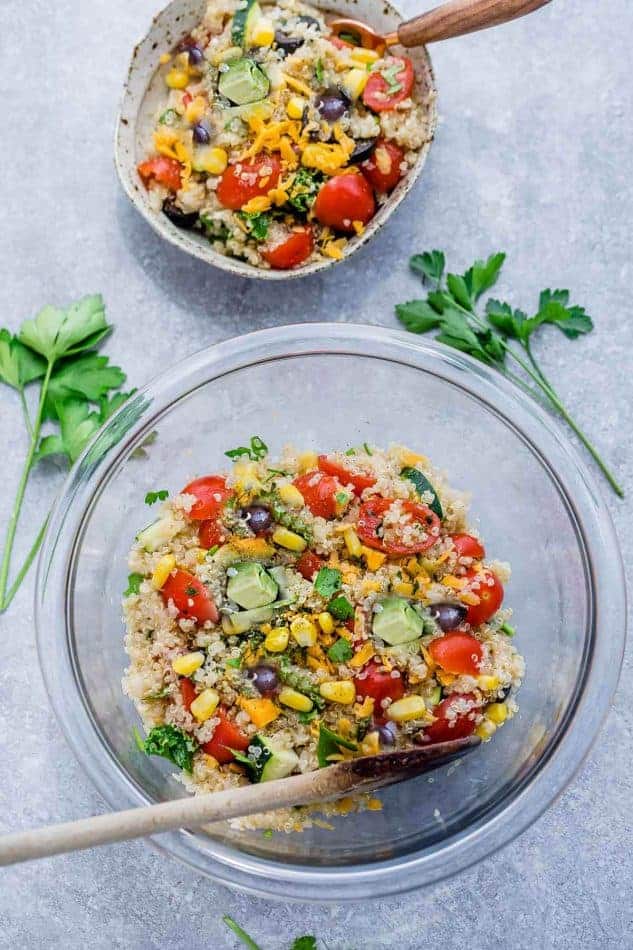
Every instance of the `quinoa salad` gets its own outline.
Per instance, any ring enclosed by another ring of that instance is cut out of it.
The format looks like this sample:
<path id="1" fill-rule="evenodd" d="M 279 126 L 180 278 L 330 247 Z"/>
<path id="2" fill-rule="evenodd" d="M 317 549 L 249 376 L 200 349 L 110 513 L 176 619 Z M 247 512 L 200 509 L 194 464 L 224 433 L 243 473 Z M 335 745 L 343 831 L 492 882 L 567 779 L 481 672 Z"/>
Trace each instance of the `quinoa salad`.
<path id="1" fill-rule="evenodd" d="M 161 55 L 161 76 L 166 92 L 155 116 L 151 135 L 138 171 L 154 210 L 167 216 L 176 227 L 198 231 L 218 252 L 244 260 L 257 268 L 292 269 L 311 261 L 342 259 L 349 241 L 362 234 L 368 222 L 416 162 L 421 149 L 432 137 L 433 93 L 417 82 L 412 59 L 399 53 L 362 48 L 354 35 L 332 36 L 320 9 L 292 0 L 262 6 L 255 0 L 211 0 L 201 23 L 172 50 Z"/>
<path id="2" fill-rule="evenodd" d="M 226 452 L 233 461 L 231 471 L 196 478 L 171 499 L 166 490 L 147 493 L 146 503 L 160 505 L 160 517 L 138 534 L 129 556 L 130 575 L 123 602 L 130 662 L 123 681 L 124 691 L 136 704 L 146 735 L 136 739 L 143 753 L 163 756 L 179 767 L 179 777 L 191 792 L 202 793 L 308 772 L 344 759 L 470 736 L 488 740 L 518 711 L 515 696 L 524 672 L 524 662 L 514 645 L 510 609 L 502 605 L 510 566 L 488 557 L 482 540 L 467 519 L 466 495 L 451 488 L 426 457 L 397 444 L 385 450 L 369 445 L 324 455 L 286 448 L 280 459 L 270 460 L 265 442 L 255 435 L 248 444 Z M 293 831 L 318 822 L 314 808 L 282 810 L 232 822 L 237 826 Z M 382 807 L 378 799 L 361 796 L 318 807 L 324 815 Z"/>

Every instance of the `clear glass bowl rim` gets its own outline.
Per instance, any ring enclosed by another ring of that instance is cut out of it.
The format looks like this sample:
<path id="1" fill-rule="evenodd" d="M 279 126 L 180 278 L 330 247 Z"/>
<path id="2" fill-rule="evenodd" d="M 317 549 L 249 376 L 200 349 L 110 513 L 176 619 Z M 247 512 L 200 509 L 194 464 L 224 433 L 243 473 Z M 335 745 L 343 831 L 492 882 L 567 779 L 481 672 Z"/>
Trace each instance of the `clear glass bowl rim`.
<path id="1" fill-rule="evenodd" d="M 86 480 L 81 470 L 90 445 L 70 471 L 53 508 L 38 563 L 35 592 L 35 624 L 40 665 L 49 698 L 71 750 L 112 809 L 136 807 L 151 802 L 127 777 L 105 747 L 78 690 L 69 641 L 68 603 L 70 594 L 67 552 L 74 542 L 66 523 L 69 518 L 82 523 L 94 489 L 135 439 L 173 403 L 214 378 L 259 362 L 300 355 L 339 354 L 375 357 L 416 367 L 468 392 L 513 429 L 539 458 L 572 515 L 584 547 L 594 609 L 586 646 L 587 660 L 574 705 L 557 740 L 512 799 L 460 833 L 427 850 L 368 865 L 337 867 L 309 867 L 275 862 L 244 853 L 220 843 L 196 837 L 186 829 L 150 839 L 155 846 L 225 885 L 268 898 L 338 902 L 403 893 L 454 875 L 507 844 L 529 827 L 569 784 L 591 748 L 607 712 L 618 681 L 626 633 L 626 601 L 623 562 L 610 514 L 586 467 L 553 418 L 501 374 L 463 354 L 400 331 L 375 326 L 333 323 L 312 323 L 276 327 L 236 337 L 201 350 L 155 378 L 133 397 L 149 404 L 125 438 L 112 446 Z M 112 432 L 118 413 L 110 419 L 100 433 Z"/>

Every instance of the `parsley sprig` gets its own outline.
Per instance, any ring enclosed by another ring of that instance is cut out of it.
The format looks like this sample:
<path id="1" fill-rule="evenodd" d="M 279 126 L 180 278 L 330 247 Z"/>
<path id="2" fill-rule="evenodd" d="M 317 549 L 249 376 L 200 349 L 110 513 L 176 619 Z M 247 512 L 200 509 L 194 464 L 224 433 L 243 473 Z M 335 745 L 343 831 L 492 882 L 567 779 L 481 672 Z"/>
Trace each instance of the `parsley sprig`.
<path id="1" fill-rule="evenodd" d="M 477 260 L 463 275 L 445 273 L 445 256 L 442 251 L 435 250 L 412 256 L 410 266 L 432 289 L 425 299 L 412 300 L 396 306 L 396 314 L 407 329 L 420 334 L 439 329 L 436 339 L 497 369 L 531 396 L 542 395 L 573 431 L 594 459 L 613 490 L 621 498 L 625 493 L 596 448 L 569 413 L 561 398 L 539 364 L 532 348 L 532 337 L 545 325 L 555 326 L 571 341 L 593 330 L 593 321 L 582 307 L 570 304 L 570 291 L 545 289 L 541 292 L 536 312 L 531 316 L 507 303 L 491 298 L 487 300 L 483 314 L 477 310 L 478 301 L 496 282 L 505 259 L 505 253 L 492 254 L 486 261 Z M 523 375 L 519 375 L 510 368 L 509 363 L 521 369 Z"/>
<path id="2" fill-rule="evenodd" d="M 249 950 L 261 950 L 260 946 L 253 939 L 233 918 L 228 915 L 224 915 L 222 919 L 225 924 Z M 317 945 L 316 938 L 312 935 L 305 935 L 294 939 L 290 950 L 317 950 Z"/>
<path id="3" fill-rule="evenodd" d="M 126 377 L 119 367 L 111 365 L 107 357 L 100 356 L 95 352 L 113 328 L 106 322 L 104 304 L 100 294 L 83 297 L 64 311 L 48 305 L 32 319 L 25 321 L 16 335 L 5 329 L 0 329 L 0 380 L 17 392 L 29 441 L 27 452 L 7 528 L 0 568 L 0 613 L 7 609 L 31 565 L 42 542 L 48 518 L 44 520 L 23 563 L 9 587 L 9 576 L 12 554 L 22 506 L 31 471 L 41 459 L 56 455 L 71 464 L 77 459 L 92 436 L 130 394 L 118 392 Z M 40 386 L 33 416 L 29 407 L 28 390 L 34 383 Z M 55 430 L 42 436 L 42 426 L 51 423 Z"/>

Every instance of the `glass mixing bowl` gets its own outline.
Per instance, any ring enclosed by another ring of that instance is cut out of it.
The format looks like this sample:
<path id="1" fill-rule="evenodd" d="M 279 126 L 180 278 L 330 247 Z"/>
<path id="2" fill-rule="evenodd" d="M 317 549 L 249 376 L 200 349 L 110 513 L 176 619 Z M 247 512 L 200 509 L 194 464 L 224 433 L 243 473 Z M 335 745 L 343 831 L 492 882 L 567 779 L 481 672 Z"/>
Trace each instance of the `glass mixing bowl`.
<path id="1" fill-rule="evenodd" d="M 466 760 L 382 792 L 384 810 L 336 819 L 334 831 L 323 828 L 270 838 L 217 825 L 211 832 L 185 830 L 160 836 L 155 844 L 217 880 L 261 895 L 308 900 L 343 900 L 402 892 L 448 876 L 491 853 L 523 831 L 565 788 L 594 740 L 618 679 L 625 629 L 624 584 L 620 554 L 609 515 L 586 470 L 551 418 L 500 375 L 464 356 L 403 333 L 367 326 L 313 324 L 269 329 L 212 346 L 162 374 L 111 419 L 71 471 L 53 512 L 39 562 L 36 596 L 36 620 L 41 663 L 50 698 L 71 747 L 106 801 L 118 809 L 185 795 L 168 762 L 139 753 L 131 737 L 138 716 L 119 685 L 125 665 L 120 595 L 126 585 L 126 555 L 136 530 L 149 520 L 143 497 L 147 490 L 168 487 L 173 493 L 195 476 L 225 467 L 224 451 L 259 433 L 275 454 L 288 441 L 307 448 L 345 447 L 351 444 L 403 442 L 431 456 L 454 486 L 472 491 L 472 513 L 493 556 L 512 562 L 513 574 L 506 591 L 527 669 L 516 718 Z"/>

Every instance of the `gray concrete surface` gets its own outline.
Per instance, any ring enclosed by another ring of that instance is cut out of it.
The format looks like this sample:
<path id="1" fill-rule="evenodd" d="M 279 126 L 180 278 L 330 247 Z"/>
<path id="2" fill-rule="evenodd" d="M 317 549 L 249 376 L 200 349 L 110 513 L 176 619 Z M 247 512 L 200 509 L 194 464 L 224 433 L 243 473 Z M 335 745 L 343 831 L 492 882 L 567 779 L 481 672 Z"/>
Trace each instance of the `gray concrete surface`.
<path id="1" fill-rule="evenodd" d="M 625 503 L 608 496 L 629 566 L 633 558 L 631 448 L 633 377 L 631 315 L 633 197 L 630 178 L 633 147 L 630 58 L 633 12 L 627 0 L 560 0 L 530 19 L 487 33 L 445 44 L 434 51 L 443 118 L 425 176 L 396 217 L 373 243 L 334 273 L 268 289 L 223 275 L 163 245 L 122 198 L 113 170 L 111 130 L 130 48 L 159 5 L 154 0 L 96 2 L 25 0 L 20 4 L 0 3 L 3 132 L 0 321 L 14 327 L 46 302 L 62 303 L 94 289 L 103 292 L 117 329 L 108 349 L 137 385 L 202 345 L 258 327 L 323 317 L 393 325 L 393 304 L 415 293 L 416 283 L 405 267 L 410 251 L 443 246 L 457 266 L 499 248 L 510 255 L 500 291 L 528 308 L 541 286 L 568 286 L 596 319 L 596 333 L 573 346 L 551 332 L 542 356 L 571 406 L 617 469 L 629 492 Z M 501 853 L 443 885 L 405 898 L 328 909 L 277 905 L 224 891 L 138 842 L 3 871 L 0 887 L 0 945 L 19 950 L 42 948 L 231 948 L 237 945 L 219 918 L 229 912 L 267 949 L 283 950 L 298 933 L 316 933 L 331 950 L 442 948 L 621 948 L 633 946 L 631 899 L 633 874 L 630 681 L 633 671 L 629 654 L 616 701 L 594 752 L 566 793 L 535 826 Z M 31 575 L 9 613 L 0 619 L 0 830 L 95 814 L 105 806 L 70 755 L 46 701 L 34 648 Z M 3 447 L 0 523 L 5 525 L 25 443 L 16 405 L 7 390 L 0 391 L 0 443 Z M 32 480 L 23 525 L 39 523 L 60 478 L 50 468 Z"/>

